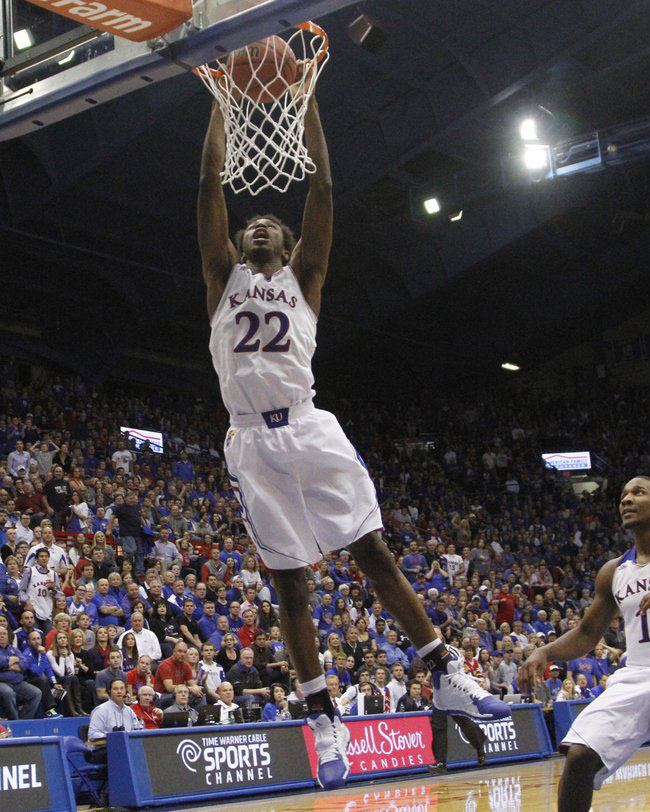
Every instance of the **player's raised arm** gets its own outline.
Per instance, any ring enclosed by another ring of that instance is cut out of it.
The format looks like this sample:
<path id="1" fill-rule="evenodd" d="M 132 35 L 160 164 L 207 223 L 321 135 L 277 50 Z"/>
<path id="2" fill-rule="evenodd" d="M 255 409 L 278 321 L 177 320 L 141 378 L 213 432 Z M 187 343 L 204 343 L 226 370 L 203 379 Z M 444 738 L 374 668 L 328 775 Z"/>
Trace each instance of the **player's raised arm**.
<path id="1" fill-rule="evenodd" d="M 228 236 L 228 215 L 220 175 L 224 165 L 226 143 L 223 118 L 219 106 L 215 102 L 212 112 L 203 148 L 199 187 L 198 206 L 198 237 L 202 260 L 203 275 L 207 288 L 207 303 L 208 315 L 211 319 L 219 303 L 231 270 L 237 258 L 236 251 Z"/>
<path id="2" fill-rule="evenodd" d="M 547 662 L 552 661 L 569 661 L 583 656 L 593 649 L 603 635 L 618 609 L 612 593 L 612 578 L 618 562 L 618 558 L 606 563 L 599 572 L 596 581 L 594 600 L 587 610 L 578 626 L 560 637 L 554 642 L 535 650 L 521 667 L 518 676 L 518 686 L 521 692 L 532 691 L 543 675 Z"/>
<path id="3" fill-rule="evenodd" d="M 310 184 L 303 217 L 301 238 L 295 248 L 290 263 L 297 275 L 303 292 L 311 308 L 318 316 L 321 300 L 321 290 L 326 277 L 332 240 L 333 211 L 332 202 L 332 183 L 328 150 L 315 97 L 311 96 L 305 119 L 305 134 L 307 149 L 316 167 L 316 172 L 310 176 Z"/>

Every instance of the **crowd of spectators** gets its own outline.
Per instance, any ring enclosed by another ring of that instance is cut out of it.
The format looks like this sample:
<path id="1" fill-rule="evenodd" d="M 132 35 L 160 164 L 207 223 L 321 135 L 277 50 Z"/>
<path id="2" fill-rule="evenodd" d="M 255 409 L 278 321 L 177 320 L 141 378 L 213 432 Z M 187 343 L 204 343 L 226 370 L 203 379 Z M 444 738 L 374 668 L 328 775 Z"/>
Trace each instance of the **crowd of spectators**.
<path id="1" fill-rule="evenodd" d="M 260 706 L 263 721 L 287 719 L 290 703 L 303 701 L 283 641 L 276 591 L 250 540 L 219 449 L 227 427 L 227 414 L 216 400 L 127 387 L 95 387 L 76 377 L 51 376 L 4 361 L 0 375 L 0 716 L 12 719 L 63 713 L 74 717 L 94 711 L 90 738 L 99 742 L 112 727 L 160 727 L 167 713 L 184 712 L 192 724 L 203 706 L 215 706 L 222 722 L 234 721 L 238 709 Z M 574 627 L 592 600 L 597 569 L 631 543 L 617 522 L 616 490 L 626 479 L 649 468 L 650 448 L 636 433 L 636 415 L 648 405 L 645 389 L 622 393 L 582 392 L 572 398 L 538 394 L 487 394 L 477 401 L 428 397 L 381 406 L 341 399 L 331 405 L 368 465 L 383 512 L 386 541 L 440 633 L 461 652 L 465 669 L 490 692 L 517 694 L 517 668 L 531 650 Z M 427 708 L 431 695 L 426 668 L 345 549 L 305 571 L 322 664 L 330 693 L 344 713 L 362 712 L 367 696 L 376 696 L 386 712 Z M 617 618 L 595 651 L 578 661 L 550 665 L 535 698 L 549 708 L 554 701 L 598 695 L 625 653 L 625 636 Z M 567 449 L 592 451 L 598 490 L 577 496 L 570 478 L 543 467 L 541 452 Z M 161 455 L 120 432 L 121 425 L 163 432 L 166 444 Z"/>

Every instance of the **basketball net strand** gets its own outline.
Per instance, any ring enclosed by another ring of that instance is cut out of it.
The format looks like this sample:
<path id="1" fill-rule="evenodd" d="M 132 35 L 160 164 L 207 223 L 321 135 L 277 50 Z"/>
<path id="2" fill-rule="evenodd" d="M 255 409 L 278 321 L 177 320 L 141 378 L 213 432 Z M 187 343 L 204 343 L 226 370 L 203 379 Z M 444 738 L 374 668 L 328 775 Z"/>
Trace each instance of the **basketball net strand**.
<path id="1" fill-rule="evenodd" d="M 229 186 L 236 194 L 245 191 L 254 196 L 268 187 L 284 193 L 292 182 L 301 180 L 317 171 L 304 142 L 304 126 L 306 112 L 320 74 L 329 57 L 327 34 L 313 23 L 304 23 L 286 40 L 298 60 L 298 76 L 292 85 L 283 76 L 286 51 L 279 58 L 276 50 L 269 51 L 273 56 L 278 74 L 265 81 L 257 75 L 262 64 L 253 62 L 250 52 L 246 49 L 251 77 L 245 88 L 239 89 L 236 85 L 233 76 L 234 69 L 224 60 L 218 62 L 216 69 L 204 64 L 194 70 L 216 99 L 223 117 L 226 139 L 226 151 L 224 168 L 221 174 L 222 183 Z M 259 100 L 270 90 L 275 98 L 267 103 Z"/>

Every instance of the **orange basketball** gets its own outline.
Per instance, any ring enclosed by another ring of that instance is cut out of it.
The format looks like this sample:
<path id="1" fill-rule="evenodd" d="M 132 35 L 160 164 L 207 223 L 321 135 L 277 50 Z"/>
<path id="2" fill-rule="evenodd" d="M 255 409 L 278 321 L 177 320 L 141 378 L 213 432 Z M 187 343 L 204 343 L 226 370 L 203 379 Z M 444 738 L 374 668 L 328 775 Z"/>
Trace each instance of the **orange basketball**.
<path id="1" fill-rule="evenodd" d="M 297 73 L 297 63 L 295 54 L 287 42 L 275 34 L 269 38 L 260 40 L 229 54 L 227 61 L 227 68 L 236 87 L 247 97 L 256 102 L 269 103 L 279 98 L 287 90 L 287 86 L 295 82 Z"/>

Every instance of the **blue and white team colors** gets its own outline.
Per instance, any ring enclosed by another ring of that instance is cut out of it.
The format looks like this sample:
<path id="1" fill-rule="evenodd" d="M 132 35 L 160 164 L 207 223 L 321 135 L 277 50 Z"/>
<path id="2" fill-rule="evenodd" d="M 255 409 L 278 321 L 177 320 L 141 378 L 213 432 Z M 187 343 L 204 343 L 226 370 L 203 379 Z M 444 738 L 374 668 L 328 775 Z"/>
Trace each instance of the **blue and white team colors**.
<path id="1" fill-rule="evenodd" d="M 306 302 L 292 268 L 285 266 L 269 278 L 254 273 L 246 265 L 236 264 L 232 270 L 225 290 L 211 323 L 210 349 L 215 369 L 219 377 L 222 400 L 231 416 L 255 414 L 292 406 L 311 399 L 314 395 L 311 362 L 316 346 L 316 316 Z"/>
<path id="2" fill-rule="evenodd" d="M 383 525 L 374 488 L 364 464 L 332 414 L 315 408 L 311 362 L 316 346 L 317 318 L 305 300 L 293 270 L 287 265 L 269 277 L 253 273 L 246 265 L 234 265 L 223 295 L 211 323 L 210 349 L 224 404 L 232 417 L 225 443 L 225 456 L 231 481 L 241 503 L 244 520 L 265 564 L 272 569 L 292 569 L 318 562 L 326 552 L 342 548 Z"/>
<path id="3" fill-rule="evenodd" d="M 642 565 L 636 563 L 636 549 L 632 548 L 620 560 L 612 578 L 612 593 L 623 617 L 626 636 L 626 665 L 614 673 L 608 680 L 606 690 L 585 709 L 576 720 L 562 742 L 563 747 L 572 744 L 583 744 L 597 752 L 605 766 L 594 777 L 594 789 L 600 789 L 604 781 L 616 772 L 650 737 L 650 638 L 647 613 L 638 614 L 641 599 L 650 591 L 650 563 Z"/>

